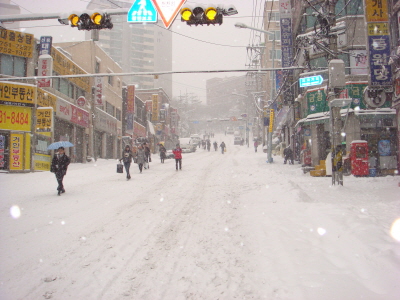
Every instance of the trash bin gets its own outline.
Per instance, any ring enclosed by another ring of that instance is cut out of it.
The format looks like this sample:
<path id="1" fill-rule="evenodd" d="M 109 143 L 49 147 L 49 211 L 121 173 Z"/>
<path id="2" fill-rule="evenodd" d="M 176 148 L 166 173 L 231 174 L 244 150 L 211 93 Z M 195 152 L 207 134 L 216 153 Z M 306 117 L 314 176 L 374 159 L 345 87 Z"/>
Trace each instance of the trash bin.
<path id="1" fill-rule="evenodd" d="M 369 177 L 376 177 L 377 174 L 376 169 L 377 168 L 370 168 L 369 171 Z"/>

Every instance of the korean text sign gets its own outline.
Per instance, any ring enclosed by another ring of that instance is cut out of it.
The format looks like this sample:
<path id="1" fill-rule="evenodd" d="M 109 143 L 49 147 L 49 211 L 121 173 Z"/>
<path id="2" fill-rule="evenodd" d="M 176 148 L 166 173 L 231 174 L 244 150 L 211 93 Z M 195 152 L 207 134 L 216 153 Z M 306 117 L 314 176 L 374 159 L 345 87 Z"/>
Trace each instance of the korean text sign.
<path id="1" fill-rule="evenodd" d="M 34 38 L 33 34 L 24 33 L 16 31 L 4 29 L 0 29 L 0 53 L 8 54 L 9 55 L 30 58 L 33 56 L 34 47 L 35 45 Z"/>

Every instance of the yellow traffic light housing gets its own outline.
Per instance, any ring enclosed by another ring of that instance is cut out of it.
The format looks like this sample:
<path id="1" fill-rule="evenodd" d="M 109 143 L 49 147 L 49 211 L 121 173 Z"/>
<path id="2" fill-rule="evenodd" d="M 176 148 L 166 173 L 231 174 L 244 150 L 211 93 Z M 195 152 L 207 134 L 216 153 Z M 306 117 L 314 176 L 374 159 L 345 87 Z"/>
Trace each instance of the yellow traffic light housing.
<path id="1" fill-rule="evenodd" d="M 181 21 L 190 21 L 190 19 L 191 19 L 193 15 L 192 11 L 189 7 L 185 7 L 183 8 L 182 8 L 180 12 L 181 16 Z"/>
<path id="2" fill-rule="evenodd" d="M 101 24 L 103 20 L 103 16 L 99 13 L 95 12 L 97 13 L 93 13 L 91 16 L 91 19 L 94 24 L 97 25 L 101 25 Z"/>
<path id="3" fill-rule="evenodd" d="M 79 20 L 80 20 L 79 16 L 78 16 L 75 14 L 71 14 L 68 18 L 69 22 L 70 20 L 71 27 L 78 27 Z"/>
<path id="4" fill-rule="evenodd" d="M 206 18 L 207 19 L 211 21 L 215 20 L 218 14 L 217 9 L 214 7 L 209 7 L 205 10 L 204 15 Z"/>

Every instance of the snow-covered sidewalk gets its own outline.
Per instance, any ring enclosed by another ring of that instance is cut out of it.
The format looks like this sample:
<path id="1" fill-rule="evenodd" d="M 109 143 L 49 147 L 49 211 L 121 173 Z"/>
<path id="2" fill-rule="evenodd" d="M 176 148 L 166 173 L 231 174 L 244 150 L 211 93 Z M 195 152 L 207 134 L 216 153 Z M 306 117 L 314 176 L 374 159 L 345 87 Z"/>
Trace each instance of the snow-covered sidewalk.
<path id="1" fill-rule="evenodd" d="M 356 178 L 351 176 L 344 178 L 344 186 L 331 186 L 331 178 L 314 178 L 302 173 L 299 165 L 284 165 L 282 159 L 275 156 L 273 164 L 266 164 L 266 154 L 243 146 L 234 146 L 229 137 L 224 137 L 228 152 L 224 153 L 198 149 L 196 153 L 183 154 L 183 171 L 175 171 L 173 159 L 161 164 L 155 154 L 149 169 L 140 174 L 136 165 L 132 165 L 130 182 L 124 176 L 116 173 L 116 160 L 102 160 L 86 164 L 72 164 L 64 181 L 66 193 L 59 197 L 56 193 L 56 180 L 51 172 L 20 174 L 0 174 L 0 240 L 0 299 L 212 299 L 378 299 L 387 300 L 400 298 L 400 244 L 391 235 L 392 224 L 400 217 L 400 198 L 399 177 Z"/>

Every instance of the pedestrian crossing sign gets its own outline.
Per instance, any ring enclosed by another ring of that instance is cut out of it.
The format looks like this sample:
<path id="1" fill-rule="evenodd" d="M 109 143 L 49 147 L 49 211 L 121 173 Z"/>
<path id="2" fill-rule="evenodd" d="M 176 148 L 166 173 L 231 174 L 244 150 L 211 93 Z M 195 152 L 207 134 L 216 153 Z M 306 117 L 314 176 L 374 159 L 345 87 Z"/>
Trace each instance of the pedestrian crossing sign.
<path id="1" fill-rule="evenodd" d="M 136 23 L 156 23 L 158 18 L 157 13 L 157 11 L 153 4 L 151 0 L 136 0 L 131 7 L 128 12 L 127 17 L 127 22 Z"/>

